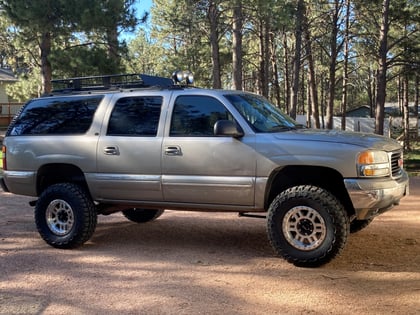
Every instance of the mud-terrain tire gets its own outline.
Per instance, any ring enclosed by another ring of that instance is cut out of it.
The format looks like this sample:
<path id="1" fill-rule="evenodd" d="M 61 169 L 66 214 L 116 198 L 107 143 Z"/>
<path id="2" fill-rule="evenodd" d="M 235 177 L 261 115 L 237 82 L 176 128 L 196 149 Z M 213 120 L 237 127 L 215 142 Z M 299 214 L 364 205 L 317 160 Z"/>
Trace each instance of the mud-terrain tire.
<path id="1" fill-rule="evenodd" d="M 337 198 L 329 192 L 319 187 L 308 185 L 303 185 L 290 188 L 282 192 L 274 199 L 269 208 L 268 212 L 267 231 L 270 242 L 276 253 L 281 256 L 289 262 L 302 267 L 316 267 L 327 263 L 339 254 L 345 246 L 349 232 L 349 220 L 344 208 Z"/>
<path id="2" fill-rule="evenodd" d="M 97 222 L 97 213 L 93 202 L 87 192 L 81 187 L 75 184 L 69 183 L 59 183 L 51 186 L 44 190 L 37 201 L 35 208 L 35 222 L 39 233 L 46 243 L 54 247 L 64 249 L 77 247 L 89 240 L 95 230 Z"/>
<path id="3" fill-rule="evenodd" d="M 164 209 L 149 209 L 133 208 L 129 208 L 131 209 L 126 209 L 122 211 L 123 215 L 129 220 L 138 223 L 144 223 L 149 222 L 155 220 L 159 217 L 164 213 Z"/>
<path id="4" fill-rule="evenodd" d="M 367 227 L 373 220 L 373 218 L 369 218 L 371 219 L 363 220 L 353 220 L 350 224 L 350 233 L 355 233 L 360 231 Z"/>

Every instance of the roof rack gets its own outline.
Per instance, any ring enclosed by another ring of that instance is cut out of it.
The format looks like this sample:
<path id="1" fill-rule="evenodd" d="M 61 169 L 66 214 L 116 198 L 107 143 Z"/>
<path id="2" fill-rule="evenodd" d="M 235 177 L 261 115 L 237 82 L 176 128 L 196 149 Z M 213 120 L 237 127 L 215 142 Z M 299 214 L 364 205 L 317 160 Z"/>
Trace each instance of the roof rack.
<path id="1" fill-rule="evenodd" d="M 173 83 L 172 79 L 161 77 L 142 74 L 117 74 L 115 75 L 106 75 L 96 76 L 78 77 L 72 78 L 51 80 L 53 87 L 53 92 L 61 92 L 84 91 L 101 90 L 120 89 L 141 88 L 145 88 L 155 86 L 163 88 L 173 87 Z"/>

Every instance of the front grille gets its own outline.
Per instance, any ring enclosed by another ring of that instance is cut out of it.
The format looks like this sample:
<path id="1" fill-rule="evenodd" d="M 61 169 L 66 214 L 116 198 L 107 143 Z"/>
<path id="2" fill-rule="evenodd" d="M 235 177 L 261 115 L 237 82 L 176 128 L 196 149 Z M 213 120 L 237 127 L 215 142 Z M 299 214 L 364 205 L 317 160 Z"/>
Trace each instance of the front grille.
<path id="1" fill-rule="evenodd" d="M 402 172 L 402 162 L 401 164 L 402 157 L 402 153 L 400 152 L 395 152 L 391 154 L 391 161 L 392 177 L 397 177 L 401 176 Z"/>

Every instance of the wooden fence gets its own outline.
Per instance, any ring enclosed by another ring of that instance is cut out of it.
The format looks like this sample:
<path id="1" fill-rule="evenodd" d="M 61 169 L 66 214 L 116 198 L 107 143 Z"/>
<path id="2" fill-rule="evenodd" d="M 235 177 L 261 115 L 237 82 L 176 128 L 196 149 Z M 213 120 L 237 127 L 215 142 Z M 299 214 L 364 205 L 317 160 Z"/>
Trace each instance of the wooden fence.
<path id="1" fill-rule="evenodd" d="M 13 118 L 18 112 L 24 103 L 14 103 L 10 102 L 8 103 L 0 103 L 0 127 L 6 127 L 9 125 Z"/>

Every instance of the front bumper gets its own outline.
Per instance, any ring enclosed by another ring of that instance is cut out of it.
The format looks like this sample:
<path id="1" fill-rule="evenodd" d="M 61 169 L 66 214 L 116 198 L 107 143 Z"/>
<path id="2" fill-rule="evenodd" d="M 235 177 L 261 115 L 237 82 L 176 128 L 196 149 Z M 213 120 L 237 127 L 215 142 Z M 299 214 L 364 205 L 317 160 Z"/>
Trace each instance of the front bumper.
<path id="1" fill-rule="evenodd" d="M 407 173 L 403 172 L 402 177 L 396 179 L 386 178 L 364 179 L 345 179 L 344 183 L 354 207 L 356 216 L 358 220 L 365 220 L 378 215 L 398 205 L 401 198 L 409 194 L 409 179 Z"/>

